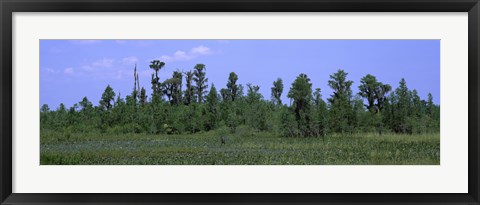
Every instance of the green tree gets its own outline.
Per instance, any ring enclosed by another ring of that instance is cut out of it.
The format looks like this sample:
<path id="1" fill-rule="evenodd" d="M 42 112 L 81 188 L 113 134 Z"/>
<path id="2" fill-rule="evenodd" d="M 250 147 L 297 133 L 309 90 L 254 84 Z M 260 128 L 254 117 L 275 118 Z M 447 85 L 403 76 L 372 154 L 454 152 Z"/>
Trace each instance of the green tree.
<path id="1" fill-rule="evenodd" d="M 244 97 L 244 86 L 241 84 L 238 85 L 238 89 L 237 93 L 236 98 L 239 98 L 237 99 Z"/>
<path id="2" fill-rule="evenodd" d="M 138 75 L 137 70 L 137 66 L 135 63 L 134 72 L 134 87 L 132 93 L 133 98 L 136 105 L 137 100 L 139 100 L 140 96 L 139 97 L 140 93 L 140 88 Z"/>
<path id="3" fill-rule="evenodd" d="M 220 89 L 220 91 L 221 97 L 223 102 L 226 102 L 230 100 L 231 99 L 230 95 L 230 91 L 228 89 L 224 88 Z"/>
<path id="4" fill-rule="evenodd" d="M 57 107 L 54 117 L 55 115 L 54 127 L 59 128 L 57 129 L 62 129 L 66 127 L 67 125 L 67 115 L 68 115 L 66 107 L 63 103 L 59 103 L 61 104 Z"/>
<path id="5" fill-rule="evenodd" d="M 100 102 L 99 102 L 101 106 L 104 110 L 109 110 L 111 109 L 113 105 L 112 101 L 114 100 L 115 94 L 115 93 L 112 88 L 111 88 L 109 84 L 104 91 L 101 98 Z"/>
<path id="6" fill-rule="evenodd" d="M 377 101 L 376 105 L 378 112 L 381 112 L 384 108 L 387 101 L 387 94 L 391 91 L 392 87 L 388 84 L 384 84 L 380 83 L 379 84 L 374 91 L 375 91 L 375 96 Z"/>
<path id="7" fill-rule="evenodd" d="M 302 73 L 295 79 L 293 83 L 287 96 L 288 98 L 293 99 L 293 106 L 298 128 L 303 136 L 307 136 L 312 135 L 311 130 L 310 122 L 311 118 L 310 113 L 310 103 L 312 100 L 312 85 L 307 75 Z"/>
<path id="8" fill-rule="evenodd" d="M 153 93 L 153 98 L 161 97 L 162 89 L 161 91 L 160 83 L 158 75 L 159 70 L 161 70 L 165 65 L 165 63 L 158 60 L 152 60 L 150 63 L 149 67 L 155 71 L 154 75 L 153 73 L 152 76 L 152 82 L 151 80 Z"/>
<path id="9" fill-rule="evenodd" d="M 412 105 L 411 110 L 412 108 L 412 114 L 418 117 L 422 116 L 424 113 L 423 108 L 424 106 L 422 104 L 421 99 L 416 89 L 415 89 L 411 91 L 410 96 L 411 94 Z"/>
<path id="10" fill-rule="evenodd" d="M 140 93 L 139 101 L 142 106 L 146 105 L 147 101 L 147 97 L 148 97 L 146 93 L 146 91 L 142 86 Z"/>
<path id="11" fill-rule="evenodd" d="M 375 106 L 375 99 L 376 101 L 375 91 L 379 85 L 375 76 L 369 74 L 360 79 L 361 85 L 357 88 L 359 88 L 359 95 L 367 99 L 368 104 L 364 106 L 371 112 L 377 112 L 377 110 Z"/>
<path id="12" fill-rule="evenodd" d="M 204 64 L 197 64 L 194 68 L 194 76 L 193 80 L 195 81 L 196 85 L 196 91 L 195 96 L 197 100 L 197 102 L 201 103 L 204 102 L 204 96 L 208 87 L 207 82 L 208 82 L 208 78 L 206 78 L 206 73 L 205 71 L 206 69 Z"/>
<path id="13" fill-rule="evenodd" d="M 401 80 L 398 87 L 392 92 L 392 86 L 377 81 L 376 77 L 370 74 L 361 78 L 358 95 L 353 96 L 351 88 L 354 82 L 347 79 L 348 73 L 342 70 L 332 74 L 328 83 L 333 92 L 328 100 L 324 101 L 319 87 L 312 92 L 312 83 L 306 74 L 300 74 L 293 82 L 287 95 L 291 100 L 290 106 L 284 105 L 281 100 L 284 87 L 281 77 L 275 80 L 271 89 L 271 100 L 265 100 L 259 91 L 261 87 L 248 83 L 245 96 L 243 85 L 238 83 L 238 75 L 233 72 L 229 74 L 226 87 L 219 90 L 212 84 L 207 95 L 208 81 L 204 64 L 197 64 L 193 71 L 182 73 L 178 71 L 173 72 L 172 77 L 160 83 L 158 73 L 166 64 L 155 59 L 149 66 L 155 71 L 152 75 L 152 99 L 149 103 L 145 88 L 140 88 L 136 64 L 134 70 L 134 91 L 123 99 L 120 94 L 116 95 L 110 85 L 105 88 L 98 106 L 94 106 L 86 96 L 67 110 L 63 103 L 53 112 L 46 103 L 40 107 L 41 129 L 55 129 L 64 132 L 89 132 L 136 133 L 140 132 L 176 134 L 213 130 L 226 125 L 233 134 L 238 128 L 240 136 L 245 131 L 277 131 L 284 136 L 323 136 L 331 132 L 377 132 L 382 133 L 384 128 L 400 133 L 409 133 L 440 132 L 440 106 L 433 103 L 433 96 L 429 93 L 427 99 L 422 100 L 417 91 L 408 89 L 405 79 Z M 182 92 L 183 80 L 185 74 L 186 90 Z M 165 101 L 164 94 L 168 97 L 169 102 Z"/>
<path id="14" fill-rule="evenodd" d="M 257 85 L 253 85 L 250 83 L 248 83 L 247 86 L 248 90 L 247 91 L 247 99 L 246 97 L 247 103 L 252 104 L 252 103 L 260 101 L 260 100 L 262 97 L 260 93 L 259 92 L 260 87 Z"/>
<path id="15" fill-rule="evenodd" d="M 375 76 L 368 74 L 361 79 L 361 84 L 359 87 L 359 95 L 367 100 L 368 104 L 364 106 L 371 112 L 377 113 L 381 111 L 384 107 L 385 102 L 387 97 L 386 96 L 391 90 L 391 86 L 387 84 L 384 84 L 380 82 L 378 82 Z"/>
<path id="16" fill-rule="evenodd" d="M 391 103 L 394 107 L 393 114 L 393 129 L 395 132 L 406 133 L 412 133 L 412 127 L 408 126 L 407 121 L 408 117 L 411 116 L 411 109 L 412 105 L 411 101 L 411 93 L 410 93 L 404 78 L 402 78 L 397 89 L 395 89 L 395 95 Z"/>
<path id="17" fill-rule="evenodd" d="M 428 93 L 427 103 L 426 107 L 427 105 L 427 111 L 429 115 L 432 115 L 434 111 L 435 106 L 434 105 L 433 101 L 433 97 L 431 93 Z"/>
<path id="18" fill-rule="evenodd" d="M 192 71 L 187 71 L 189 72 L 185 72 L 186 86 L 186 88 L 184 98 L 184 104 L 187 105 L 188 105 L 195 101 L 194 98 L 195 88 L 192 83 L 194 75 Z"/>
<path id="19" fill-rule="evenodd" d="M 81 108 L 81 111 L 86 112 L 93 109 L 93 104 L 89 101 L 87 97 L 85 96 L 79 104 Z"/>
<path id="20" fill-rule="evenodd" d="M 121 97 L 121 93 L 118 93 L 116 100 L 114 101 L 114 105 L 110 112 L 107 114 L 110 115 L 111 125 L 110 123 L 110 128 L 112 128 L 116 126 L 120 129 L 120 126 L 123 126 L 127 121 L 126 103 L 124 99 Z M 114 130 L 116 132 L 121 132 L 121 130 Z"/>
<path id="21" fill-rule="evenodd" d="M 301 134 L 298 127 L 297 121 L 295 117 L 294 111 L 289 107 L 285 106 L 281 106 L 280 109 L 280 118 L 279 123 L 280 121 L 280 125 L 278 128 L 281 135 L 287 137 L 296 137 L 301 135 Z"/>
<path id="22" fill-rule="evenodd" d="M 229 96 L 233 102 L 236 98 L 238 93 L 238 85 L 236 83 L 238 79 L 238 77 L 236 73 L 235 72 L 231 72 L 229 75 L 228 81 L 227 84 L 227 88 L 229 92 Z"/>
<path id="23" fill-rule="evenodd" d="M 373 132 L 378 131 L 380 134 L 384 129 L 382 116 L 380 113 L 384 108 L 387 97 L 386 98 L 387 93 L 391 90 L 391 86 L 377 81 L 376 77 L 372 75 L 368 74 L 361 79 L 361 84 L 359 87 L 359 91 L 358 96 L 366 99 L 367 103 L 365 106 L 370 113 L 364 113 L 363 106 L 359 106 L 359 104 L 363 104 L 362 100 L 359 98 L 353 102 L 353 106 L 356 113 L 357 122 L 356 123 L 357 130 L 362 130 L 366 132 Z"/>
<path id="24" fill-rule="evenodd" d="M 43 104 L 40 109 L 40 129 L 45 128 L 51 124 L 53 123 L 51 122 L 50 121 L 50 109 L 48 105 L 47 104 Z"/>
<path id="25" fill-rule="evenodd" d="M 246 104 L 239 102 L 236 103 L 240 112 L 236 114 L 241 117 L 240 113 L 244 115 L 245 123 L 249 126 L 257 130 L 263 131 L 268 129 L 267 123 L 267 119 L 269 114 L 267 105 L 263 100 L 263 96 L 259 93 L 260 87 L 257 85 L 253 85 L 249 83 L 247 86 L 247 95 L 245 99 Z"/>
<path id="26" fill-rule="evenodd" d="M 205 127 L 206 131 L 215 129 L 217 124 L 218 118 L 218 102 L 219 100 L 217 91 L 214 85 L 213 83 L 208 94 L 206 97 L 206 115 L 207 120 L 205 122 Z"/>
<path id="27" fill-rule="evenodd" d="M 43 104 L 41 107 L 40 112 L 43 113 L 48 113 L 50 110 L 49 106 L 47 105 L 49 104 Z"/>
<path id="28" fill-rule="evenodd" d="M 281 105 L 282 103 L 281 98 L 281 94 L 282 96 L 284 85 L 283 87 L 283 82 L 281 78 L 277 78 L 277 80 L 273 82 L 273 87 L 271 88 L 272 98 L 275 105 Z"/>
<path id="29" fill-rule="evenodd" d="M 61 102 L 59 106 L 56 111 L 56 112 L 61 113 L 65 113 L 66 111 L 66 106 L 62 103 Z"/>
<path id="30" fill-rule="evenodd" d="M 76 103 L 70 107 L 67 113 L 67 118 L 68 126 L 73 127 L 78 124 L 80 120 L 77 112 L 78 106 L 78 104 Z"/>
<path id="31" fill-rule="evenodd" d="M 328 125 L 328 114 L 327 103 L 322 99 L 321 90 L 320 88 L 316 88 L 313 94 L 314 114 L 314 131 L 316 136 L 323 136 L 327 133 Z"/>
<path id="32" fill-rule="evenodd" d="M 426 113 L 428 120 L 429 118 L 428 122 L 427 127 L 428 125 L 428 131 L 431 132 L 437 133 L 440 132 L 440 106 L 433 103 L 433 97 L 431 93 L 428 93 L 428 98 L 426 104 L 426 109 L 427 113 Z"/>
<path id="33" fill-rule="evenodd" d="M 182 81 L 183 77 L 181 72 L 177 71 L 173 72 L 172 78 L 165 80 L 163 84 L 165 88 L 164 91 L 168 98 L 168 99 L 172 105 L 179 105 L 182 101 Z"/>
<path id="34" fill-rule="evenodd" d="M 352 92 L 350 88 L 354 81 L 347 80 L 348 73 L 342 70 L 338 70 L 338 71 L 330 76 L 330 80 L 328 81 L 328 85 L 333 89 L 333 93 L 328 100 L 330 104 L 330 121 L 329 123 L 332 130 L 336 132 L 348 132 L 353 131 L 353 127 L 356 119 L 351 100 L 352 100 Z"/>
<path id="35" fill-rule="evenodd" d="M 173 104 L 178 105 L 182 102 L 182 84 L 183 76 L 181 72 L 177 71 L 176 70 L 173 74 L 173 79 L 176 79 L 174 83 L 173 89 L 172 92 L 172 98 Z"/>

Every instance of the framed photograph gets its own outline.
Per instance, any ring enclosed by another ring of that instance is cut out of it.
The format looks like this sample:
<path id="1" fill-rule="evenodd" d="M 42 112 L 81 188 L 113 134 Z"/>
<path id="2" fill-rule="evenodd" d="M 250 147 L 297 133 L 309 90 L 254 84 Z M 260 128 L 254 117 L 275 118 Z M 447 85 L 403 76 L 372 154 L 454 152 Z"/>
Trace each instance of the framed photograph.
<path id="1" fill-rule="evenodd" d="M 1 204 L 135 204 L 144 203 L 167 204 L 275 204 L 340 203 L 479 204 L 478 82 L 479 78 L 479 0 L 386 1 L 350 0 L 332 2 L 320 0 L 294 1 L 183 1 L 150 0 L 137 2 L 126 0 L 102 1 L 5 1 L 1 1 L 1 67 L 0 194 Z"/>

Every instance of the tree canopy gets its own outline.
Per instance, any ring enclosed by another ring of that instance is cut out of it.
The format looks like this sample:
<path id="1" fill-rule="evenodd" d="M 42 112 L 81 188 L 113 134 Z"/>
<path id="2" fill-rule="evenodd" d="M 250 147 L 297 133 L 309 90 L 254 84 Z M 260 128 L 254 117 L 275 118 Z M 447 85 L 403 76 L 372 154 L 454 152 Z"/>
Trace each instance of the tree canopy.
<path id="1" fill-rule="evenodd" d="M 322 97 L 320 88 L 312 88 L 312 80 L 304 73 L 299 74 L 292 83 L 286 95 L 292 100 L 290 105 L 283 104 L 281 97 L 284 91 L 283 79 L 279 78 L 272 82 L 271 99 L 265 99 L 260 92 L 261 87 L 252 83 L 246 84 L 246 96 L 244 92 L 244 85 L 237 83 L 240 77 L 234 71 L 229 74 L 226 85 L 218 90 L 214 84 L 208 85 L 206 65 L 197 63 L 192 70 L 185 72 L 173 71 L 171 77 L 162 81 L 158 78 L 158 73 L 166 64 L 158 60 L 152 60 L 149 66 L 153 71 L 151 81 L 152 96 L 148 97 L 146 89 L 140 86 L 135 64 L 133 78 L 134 86 L 131 94 L 123 98 L 120 93 L 116 94 L 110 85 L 106 86 L 98 105 L 94 105 L 86 96 L 73 106 L 67 109 L 64 104 L 60 104 L 56 110 L 51 110 L 48 104 L 41 105 L 41 129 L 65 130 L 83 132 L 137 133 L 141 132 L 157 134 L 162 133 L 168 134 L 191 133 L 221 129 L 227 129 L 234 133 L 240 125 L 256 131 L 265 131 L 288 137 L 317 137 L 332 133 L 375 132 L 380 134 L 390 132 L 410 134 L 440 132 L 440 106 L 434 103 L 432 94 L 428 94 L 427 99 L 421 99 L 416 89 L 410 90 L 405 79 L 401 79 L 397 88 L 392 91 L 392 86 L 383 83 L 371 74 L 362 77 L 358 86 L 359 92 L 354 96 L 350 87 L 355 83 L 348 79 L 348 73 L 343 70 L 339 70 L 329 76 L 330 78 L 326 83 L 333 91 L 331 96 L 325 101 Z"/>

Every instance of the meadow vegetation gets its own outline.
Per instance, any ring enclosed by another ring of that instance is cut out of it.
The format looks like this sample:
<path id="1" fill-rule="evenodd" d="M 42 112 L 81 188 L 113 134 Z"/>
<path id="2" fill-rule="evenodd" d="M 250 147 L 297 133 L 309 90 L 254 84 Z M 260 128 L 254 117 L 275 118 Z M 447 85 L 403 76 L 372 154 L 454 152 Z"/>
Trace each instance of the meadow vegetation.
<path id="1" fill-rule="evenodd" d="M 416 135 L 398 134 L 356 134 L 350 135 L 333 134 L 323 139 L 319 138 L 291 138 L 280 137 L 267 132 L 250 132 L 248 128 L 243 126 L 238 128 L 239 132 L 227 136 L 225 144 L 221 144 L 219 131 L 200 132 L 194 134 L 160 135 L 144 134 L 82 134 L 76 133 L 69 135 L 57 132 L 47 133 L 42 133 L 41 154 L 41 165 L 53 164 L 72 165 L 78 164 L 111 165 L 121 164 L 144 165 L 399 165 L 408 164 L 439 165 L 439 134 L 420 134 Z"/>

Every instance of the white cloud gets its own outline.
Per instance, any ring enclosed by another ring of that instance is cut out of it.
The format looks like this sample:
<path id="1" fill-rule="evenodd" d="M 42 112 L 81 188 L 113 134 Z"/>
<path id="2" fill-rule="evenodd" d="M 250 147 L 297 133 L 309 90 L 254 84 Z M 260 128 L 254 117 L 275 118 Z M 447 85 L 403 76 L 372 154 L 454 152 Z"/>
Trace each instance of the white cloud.
<path id="1" fill-rule="evenodd" d="M 67 75 L 73 75 L 74 73 L 74 68 L 70 67 L 69 67 L 65 69 L 64 68 L 64 73 Z"/>
<path id="2" fill-rule="evenodd" d="M 171 56 L 167 55 L 164 55 L 160 57 L 160 60 L 167 62 L 180 61 L 185 61 L 193 59 L 200 56 L 213 54 L 213 53 L 210 48 L 203 46 L 199 46 L 191 49 L 190 52 L 180 51 L 182 50 L 177 51 L 172 55 Z"/>
<path id="3" fill-rule="evenodd" d="M 173 55 L 174 59 L 179 60 L 189 60 L 194 58 L 194 56 L 190 55 L 183 51 L 177 51 L 176 53 L 175 51 L 174 57 Z"/>
<path id="4" fill-rule="evenodd" d="M 51 73 L 55 73 L 55 71 L 53 69 L 49 68 L 47 68 L 47 72 Z"/>
<path id="5" fill-rule="evenodd" d="M 166 62 L 174 61 L 173 60 L 173 58 L 169 56 L 165 55 L 164 55 L 160 57 L 160 60 Z"/>
<path id="6" fill-rule="evenodd" d="M 92 63 L 92 66 L 95 67 L 111 67 L 113 65 L 114 59 L 103 58 L 103 59 L 98 60 Z"/>
<path id="7" fill-rule="evenodd" d="M 195 47 L 191 49 L 191 53 L 194 55 L 207 55 L 212 54 L 212 53 L 211 49 L 202 45 L 201 46 Z"/>
<path id="8" fill-rule="evenodd" d="M 186 52 L 182 51 L 177 51 L 171 56 L 164 55 L 160 57 L 160 60 L 163 61 L 167 62 L 178 61 L 184 61 L 189 60 L 195 58 L 195 56 L 187 54 Z"/>
<path id="9" fill-rule="evenodd" d="M 126 57 L 122 59 L 122 63 L 125 65 L 132 65 L 138 62 L 138 58 L 134 56 L 129 56 L 131 57 Z"/>
<path id="10" fill-rule="evenodd" d="M 85 71 L 92 72 L 90 71 L 100 70 L 97 68 L 111 68 L 113 65 L 115 61 L 114 59 L 104 58 L 97 60 L 85 65 L 81 66 L 81 69 Z"/>
<path id="11" fill-rule="evenodd" d="M 86 45 L 93 44 L 101 42 L 100 40 L 72 40 L 72 42 L 71 40 L 72 44 L 77 45 Z"/>

